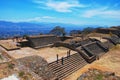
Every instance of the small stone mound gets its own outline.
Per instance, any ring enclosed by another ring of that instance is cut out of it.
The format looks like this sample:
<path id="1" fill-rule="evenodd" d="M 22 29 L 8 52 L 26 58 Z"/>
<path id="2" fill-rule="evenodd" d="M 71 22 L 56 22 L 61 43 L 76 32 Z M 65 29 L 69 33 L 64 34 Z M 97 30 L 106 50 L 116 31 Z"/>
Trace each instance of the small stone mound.
<path id="1" fill-rule="evenodd" d="M 23 65 L 31 70 L 38 75 L 38 76 L 43 78 L 43 80 L 53 80 L 54 76 L 53 74 L 48 67 L 48 64 L 46 60 L 39 56 L 27 56 L 29 57 L 25 57 L 17 60 L 17 62 L 22 65 Z"/>
<path id="2" fill-rule="evenodd" d="M 12 57 L 10 57 L 6 51 L 1 47 L 0 48 L 0 63 L 3 63 L 11 61 Z"/>
<path id="3" fill-rule="evenodd" d="M 77 80 L 120 80 L 120 77 L 116 76 L 115 73 L 106 71 L 103 71 L 95 69 L 88 69 L 90 70 L 86 72 L 80 76 Z"/>
<path id="4" fill-rule="evenodd" d="M 2 55 L 2 53 L 0 53 L 0 63 L 7 62 L 9 60 L 6 56 Z"/>

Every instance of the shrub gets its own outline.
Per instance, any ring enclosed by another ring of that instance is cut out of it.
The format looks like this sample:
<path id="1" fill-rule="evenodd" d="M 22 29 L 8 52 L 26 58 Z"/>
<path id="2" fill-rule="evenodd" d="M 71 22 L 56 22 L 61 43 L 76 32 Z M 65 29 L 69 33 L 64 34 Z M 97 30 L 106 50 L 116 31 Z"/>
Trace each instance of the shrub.
<path id="1" fill-rule="evenodd" d="M 12 69 L 14 68 L 14 64 L 10 63 L 9 62 L 8 66 L 11 70 Z"/>
<path id="2" fill-rule="evenodd" d="M 1 55 L 0 56 L 1 61 L 3 59 Z"/>
<path id="3" fill-rule="evenodd" d="M 19 77 L 22 77 L 26 74 L 22 71 L 20 72 L 19 73 Z"/>

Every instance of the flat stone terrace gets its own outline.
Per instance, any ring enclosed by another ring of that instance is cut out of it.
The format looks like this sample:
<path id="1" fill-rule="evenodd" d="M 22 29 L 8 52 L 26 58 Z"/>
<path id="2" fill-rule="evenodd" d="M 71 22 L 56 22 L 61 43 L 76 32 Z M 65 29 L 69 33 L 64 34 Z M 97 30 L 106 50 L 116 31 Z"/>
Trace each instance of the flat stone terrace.
<path id="1" fill-rule="evenodd" d="M 60 47 L 55 47 L 51 48 L 49 47 L 38 49 L 37 50 L 29 47 L 25 47 L 23 48 L 22 48 L 18 50 L 8 51 L 8 54 L 16 59 L 22 58 L 28 56 L 37 55 L 42 57 L 46 60 L 47 60 L 48 63 L 52 62 L 57 60 L 56 54 L 57 55 L 58 53 L 59 59 L 62 57 L 66 57 L 67 56 L 67 52 L 70 50 L 68 48 Z M 71 54 L 75 54 L 76 52 L 71 50 L 70 52 Z"/>
<path id="2" fill-rule="evenodd" d="M 14 42 L 10 39 L 8 40 L 0 40 L 0 46 L 1 46 L 7 50 L 9 51 L 10 50 L 20 49 L 19 48 L 18 46 L 15 45 L 17 45 L 16 42 Z"/>

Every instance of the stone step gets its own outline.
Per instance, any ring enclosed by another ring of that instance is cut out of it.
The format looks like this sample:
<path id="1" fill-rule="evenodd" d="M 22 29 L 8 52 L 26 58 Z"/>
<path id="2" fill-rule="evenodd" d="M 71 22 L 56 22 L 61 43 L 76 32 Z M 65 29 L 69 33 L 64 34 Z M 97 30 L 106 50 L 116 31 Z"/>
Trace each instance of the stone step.
<path id="1" fill-rule="evenodd" d="M 93 56 L 95 54 L 93 53 L 87 48 L 83 46 L 82 47 L 84 51 L 85 49 L 85 51 L 89 57 Z"/>
<path id="2" fill-rule="evenodd" d="M 75 61 L 70 63 L 66 65 L 63 65 L 61 68 L 60 66 L 58 70 L 54 70 L 54 72 L 62 71 L 62 69 L 64 69 L 70 66 L 72 67 L 73 66 L 78 64 L 79 63 L 81 62 L 77 60 Z"/>
<path id="3" fill-rule="evenodd" d="M 58 64 L 55 63 L 57 62 L 53 62 L 48 65 L 51 70 L 52 70 L 55 75 L 56 73 L 56 75 L 58 78 L 60 80 L 71 74 L 82 67 L 86 64 L 88 63 L 82 58 L 80 54 L 76 53 L 77 54 L 74 54 L 67 58 L 68 57 L 64 58 L 64 64 L 63 65 L 59 62 L 61 62 L 60 59 Z"/>
<path id="4" fill-rule="evenodd" d="M 71 64 L 73 65 L 70 64 L 66 66 L 61 69 L 59 70 L 61 71 L 55 71 L 53 72 L 58 73 L 59 72 L 60 73 L 64 73 L 66 71 L 64 70 L 69 70 L 69 68 L 73 68 L 71 70 L 78 66 L 79 66 L 83 63 L 85 62 L 83 61 L 79 62 L 75 63 L 77 64 Z"/>
<path id="5" fill-rule="evenodd" d="M 49 66 L 53 66 L 53 65 L 57 66 L 58 65 L 62 65 L 61 62 L 61 58 L 60 60 L 59 58 L 58 63 L 55 61 L 51 63 L 49 63 Z M 67 61 L 72 58 L 74 58 L 76 56 L 81 56 L 77 53 L 75 54 L 74 54 L 67 58 L 66 56 L 64 59 L 65 62 L 67 59 Z"/>
<path id="6" fill-rule="evenodd" d="M 105 44 L 104 46 L 103 43 L 97 42 L 98 45 L 106 52 L 109 50 L 107 46 L 106 48 Z"/>
<path id="7" fill-rule="evenodd" d="M 81 68 L 87 64 L 88 63 L 84 63 L 82 64 L 78 67 L 74 68 L 74 70 L 68 72 L 67 70 L 67 73 L 65 73 L 59 76 L 59 79 L 61 80 L 70 75 Z"/>
<path id="8" fill-rule="evenodd" d="M 61 67 L 65 66 L 72 63 L 72 62 L 75 62 L 80 60 L 83 60 L 83 58 L 82 57 L 80 58 L 80 57 L 77 58 L 77 57 L 74 57 L 74 58 L 69 57 L 68 60 L 64 60 L 64 65 L 61 64 L 55 65 L 54 64 L 53 65 L 49 66 L 50 68 L 54 68 L 57 69 Z M 74 59 L 74 58 L 76 58 Z M 80 55 L 79 55 L 80 56 Z M 76 59 L 76 60 L 75 59 Z"/>

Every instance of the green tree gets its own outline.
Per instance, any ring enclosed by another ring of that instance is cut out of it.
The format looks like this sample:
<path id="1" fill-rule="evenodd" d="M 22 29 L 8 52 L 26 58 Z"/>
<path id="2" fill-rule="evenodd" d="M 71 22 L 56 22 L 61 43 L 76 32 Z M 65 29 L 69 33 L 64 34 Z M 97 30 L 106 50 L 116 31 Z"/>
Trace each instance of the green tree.
<path id="1" fill-rule="evenodd" d="M 88 34 L 94 31 L 95 29 L 96 28 L 88 27 L 86 28 L 84 28 L 82 32 L 84 34 Z"/>
<path id="2" fill-rule="evenodd" d="M 55 27 L 48 33 L 53 34 L 57 36 L 65 36 L 66 35 L 65 28 L 59 27 L 61 26 L 57 26 Z"/>
<path id="3" fill-rule="evenodd" d="M 43 33 L 38 34 L 41 35 L 43 35 Z"/>
<path id="4" fill-rule="evenodd" d="M 69 34 L 72 35 L 77 34 L 81 34 L 81 30 L 71 30 Z"/>
<path id="5" fill-rule="evenodd" d="M 25 34 L 24 36 L 23 34 L 23 39 L 25 39 L 29 36 Z"/>

